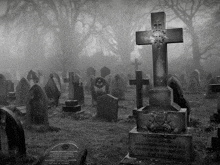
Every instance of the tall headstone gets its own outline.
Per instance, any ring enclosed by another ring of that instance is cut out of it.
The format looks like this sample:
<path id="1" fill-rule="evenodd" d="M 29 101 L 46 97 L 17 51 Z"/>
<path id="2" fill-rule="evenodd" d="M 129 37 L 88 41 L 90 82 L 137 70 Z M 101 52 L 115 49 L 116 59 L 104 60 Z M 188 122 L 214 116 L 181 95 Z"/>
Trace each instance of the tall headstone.
<path id="1" fill-rule="evenodd" d="M 7 98 L 7 92 L 8 94 L 7 86 L 7 82 L 4 75 L 0 74 L 0 105 L 8 105 Z"/>
<path id="2" fill-rule="evenodd" d="M 48 98 L 51 100 L 51 103 L 54 103 L 57 107 L 59 103 L 59 99 L 61 95 L 61 92 L 58 87 L 59 87 L 59 84 L 56 84 L 53 77 L 53 73 L 52 75 L 51 73 L 48 81 L 44 88 Z"/>
<path id="3" fill-rule="evenodd" d="M 37 84 L 36 84 L 32 86 L 28 93 L 27 97 L 26 112 L 27 110 L 26 119 L 26 124 L 29 125 L 42 125 L 49 126 L 48 115 L 48 101 L 47 96 L 43 89 Z"/>
<path id="4" fill-rule="evenodd" d="M 105 94 L 103 95 L 99 97 L 98 96 L 97 103 L 97 112 L 96 117 L 102 119 L 112 122 L 110 121 L 117 121 L 118 117 L 118 99 L 114 97 L 113 96 L 108 94 Z"/>
<path id="5" fill-rule="evenodd" d="M 136 44 L 141 45 L 145 45 L 152 44 L 153 64 L 153 83 L 154 87 L 150 90 L 149 103 L 150 104 L 137 110 L 137 117 L 136 115 L 137 126 L 129 132 L 129 156 L 122 160 L 121 164 L 128 164 L 136 158 L 135 161 L 143 164 L 145 160 L 150 158 L 169 159 L 186 161 L 190 161 L 192 157 L 192 136 L 187 133 L 187 116 L 186 109 L 181 109 L 178 105 L 173 102 L 172 90 L 168 87 L 167 82 L 168 71 L 167 48 L 167 43 L 176 43 L 183 42 L 183 31 L 181 28 L 175 29 L 165 29 L 165 12 L 160 12 L 156 13 L 151 13 L 151 23 L 152 31 L 146 31 L 136 32 Z"/>
<path id="6" fill-rule="evenodd" d="M 27 80 L 23 77 L 19 82 L 19 83 L 16 88 L 16 105 L 26 105 L 27 97 L 27 95 L 30 89 L 30 85 Z"/>
<path id="7" fill-rule="evenodd" d="M 4 129 L 4 130 L 7 136 L 8 150 L 8 154 L 11 154 L 17 156 L 24 156 L 26 155 L 26 151 L 25 138 L 24 131 L 22 126 L 20 122 L 13 112 L 9 109 L 5 107 L 1 107 L 0 110 L 0 129 Z M 2 147 L 0 142 L 0 150 L 2 150 Z M 2 135 L 3 134 L 0 134 L 0 140 Z"/>
<path id="8" fill-rule="evenodd" d="M 220 90 L 220 84 L 210 84 L 209 89 L 210 87 L 210 91 L 213 93 L 216 93 L 217 95 L 217 113 L 215 113 L 210 117 L 210 121 L 213 122 L 220 123 L 220 94 L 219 96 Z"/>
<path id="9" fill-rule="evenodd" d="M 105 67 L 101 68 L 100 73 L 101 71 L 101 77 L 105 78 L 105 77 L 111 73 L 110 69 L 108 67 L 104 66 Z"/>
<path id="10" fill-rule="evenodd" d="M 92 102 L 93 106 L 96 101 L 97 103 L 97 99 L 100 95 L 101 96 L 105 94 L 108 94 L 109 92 L 109 85 L 105 79 L 101 77 L 99 77 L 95 78 L 92 82 L 91 86 Z"/>
<path id="11" fill-rule="evenodd" d="M 125 99 L 126 85 L 127 85 L 124 79 L 118 74 L 117 73 L 114 77 L 114 78 L 111 83 L 111 95 L 112 95 L 120 100 L 124 100 Z"/>

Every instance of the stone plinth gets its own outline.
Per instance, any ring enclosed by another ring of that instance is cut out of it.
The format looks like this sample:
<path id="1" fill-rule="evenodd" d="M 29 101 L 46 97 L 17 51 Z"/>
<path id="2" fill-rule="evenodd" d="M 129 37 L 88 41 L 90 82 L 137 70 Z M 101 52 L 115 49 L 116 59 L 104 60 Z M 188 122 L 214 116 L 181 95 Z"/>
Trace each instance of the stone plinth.
<path id="1" fill-rule="evenodd" d="M 76 100 L 69 100 L 65 101 L 65 106 L 62 107 L 63 111 L 66 112 L 76 112 L 81 111 L 81 105 L 78 105 L 78 101 Z"/>
<path id="2" fill-rule="evenodd" d="M 142 132 L 138 132 L 136 128 L 133 128 L 129 133 L 129 155 L 130 157 L 134 157 L 139 159 L 156 158 L 168 159 L 184 161 L 190 161 L 192 158 L 193 153 L 192 144 L 192 137 L 191 135 L 186 133 L 178 134 L 170 134 L 158 133 Z"/>

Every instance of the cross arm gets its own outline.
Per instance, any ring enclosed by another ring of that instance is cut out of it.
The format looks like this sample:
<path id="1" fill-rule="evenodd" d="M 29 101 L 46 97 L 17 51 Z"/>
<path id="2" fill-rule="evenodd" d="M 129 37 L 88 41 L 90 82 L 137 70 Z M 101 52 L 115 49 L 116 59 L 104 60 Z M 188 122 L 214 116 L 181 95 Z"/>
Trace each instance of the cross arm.
<path id="1" fill-rule="evenodd" d="M 177 28 L 173 29 L 167 29 L 166 32 L 166 40 L 165 38 L 166 43 L 179 43 L 183 42 L 183 29 L 181 28 Z"/>
<path id="2" fill-rule="evenodd" d="M 136 44 L 139 45 L 148 45 L 152 44 L 152 36 L 151 38 L 152 34 L 152 31 L 140 31 L 136 32 Z"/>
<path id="3" fill-rule="evenodd" d="M 142 82 L 143 85 L 149 85 L 149 79 L 143 79 Z"/>

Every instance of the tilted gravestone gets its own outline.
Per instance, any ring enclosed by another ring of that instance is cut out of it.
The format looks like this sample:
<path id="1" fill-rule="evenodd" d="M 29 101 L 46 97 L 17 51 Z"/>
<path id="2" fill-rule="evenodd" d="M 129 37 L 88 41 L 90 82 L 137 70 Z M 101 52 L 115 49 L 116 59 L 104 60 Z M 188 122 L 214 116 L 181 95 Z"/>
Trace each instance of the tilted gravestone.
<path id="1" fill-rule="evenodd" d="M 105 79 L 101 77 L 98 77 L 94 79 L 91 84 L 91 87 L 92 101 L 93 106 L 94 104 L 97 100 L 98 97 L 109 93 L 109 85 Z"/>
<path id="2" fill-rule="evenodd" d="M 46 150 L 43 156 L 42 156 L 33 164 L 36 165 L 84 165 L 86 164 L 87 150 L 88 149 L 81 149 L 73 142 L 64 142 L 55 145 Z"/>
<path id="3" fill-rule="evenodd" d="M 126 85 L 127 85 L 124 79 L 118 74 L 116 74 L 112 80 L 111 85 L 111 95 L 113 95 L 113 96 L 118 98 L 119 100 L 123 100 L 125 99 Z"/>
<path id="4" fill-rule="evenodd" d="M 114 97 L 113 96 L 108 94 L 104 94 L 104 95 L 98 97 L 97 100 L 97 112 L 96 117 L 102 119 L 112 122 L 110 121 L 117 121 L 118 117 L 118 99 Z"/>
<path id="5" fill-rule="evenodd" d="M 16 88 L 16 105 L 24 105 L 26 104 L 28 91 L 30 90 L 30 85 L 27 80 L 23 77 L 19 82 Z"/>
<path id="6" fill-rule="evenodd" d="M 7 86 L 7 82 L 4 76 L 5 75 L 0 74 L 0 105 L 8 105 L 7 98 L 7 92 L 8 94 Z"/>
<path id="7" fill-rule="evenodd" d="M 101 68 L 100 73 L 101 71 L 101 77 L 105 78 L 105 77 L 111 73 L 110 69 L 108 67 L 104 66 L 105 67 Z"/>
<path id="8" fill-rule="evenodd" d="M 4 146 L 3 145 L 1 142 L 1 135 L 2 137 L 4 133 L 1 132 L 0 137 L 0 150 L 5 154 L 7 154 L 15 156 L 24 156 L 26 155 L 26 151 L 25 138 L 24 131 L 22 126 L 20 122 L 15 115 L 11 110 L 5 107 L 1 107 L 3 108 L 0 108 L 0 129 L 6 133 L 7 139 L 7 147 L 8 151 L 3 151 Z M 2 161 L 1 163 L 3 163 Z"/>
<path id="9" fill-rule="evenodd" d="M 172 90 L 168 87 L 167 82 L 168 71 L 167 48 L 167 43 L 178 43 L 183 42 L 183 32 L 182 28 L 174 29 L 165 29 L 165 12 L 159 12 L 157 13 L 151 13 L 151 31 L 144 31 L 136 32 L 136 45 L 147 45 L 152 44 L 153 64 L 153 83 L 154 87 L 149 91 L 149 105 L 146 106 L 137 110 L 137 115 L 136 119 L 137 123 L 137 127 L 133 128 L 129 133 L 129 156 L 124 158 L 120 164 L 126 165 L 131 164 L 132 161 L 140 162 L 144 165 L 145 160 L 151 158 L 167 159 L 171 160 L 191 161 L 192 157 L 192 136 L 187 133 L 187 114 L 186 109 L 181 109 L 178 105 L 173 102 Z"/>
<path id="10" fill-rule="evenodd" d="M 48 101 L 47 96 L 43 89 L 37 84 L 36 84 L 32 86 L 28 93 L 27 97 L 26 112 L 27 110 L 26 119 L 26 124 L 29 125 L 42 125 L 49 126 L 48 115 Z"/>
<path id="11" fill-rule="evenodd" d="M 53 74 L 53 78 L 56 85 L 59 91 L 61 91 L 61 80 L 60 76 L 56 73 L 51 73 Z"/>
<path id="12" fill-rule="evenodd" d="M 45 93 L 46 91 L 47 97 L 51 100 L 51 104 L 54 103 L 57 107 L 59 103 L 59 99 L 61 95 L 61 91 L 58 89 L 59 85 L 60 84 L 56 84 L 53 77 L 53 74 L 51 74 L 47 83 L 44 88 L 45 88 Z"/>

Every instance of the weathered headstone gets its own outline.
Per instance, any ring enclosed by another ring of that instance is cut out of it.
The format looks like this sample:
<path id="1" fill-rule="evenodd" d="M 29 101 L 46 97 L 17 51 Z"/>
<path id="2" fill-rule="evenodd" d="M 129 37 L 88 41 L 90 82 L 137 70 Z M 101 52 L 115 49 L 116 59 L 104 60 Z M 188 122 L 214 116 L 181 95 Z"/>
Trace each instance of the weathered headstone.
<path id="1" fill-rule="evenodd" d="M 200 80 L 200 73 L 197 69 L 195 70 L 190 74 L 188 86 L 188 91 L 191 93 L 199 93 L 201 89 Z"/>
<path id="2" fill-rule="evenodd" d="M 98 77 L 94 79 L 91 84 L 91 87 L 92 101 L 93 106 L 94 104 L 97 100 L 98 97 L 109 93 L 109 85 L 104 78 L 100 77 Z"/>
<path id="3" fill-rule="evenodd" d="M 59 91 L 61 91 L 61 80 L 60 76 L 56 73 L 52 73 L 53 75 L 53 79 Z"/>
<path id="4" fill-rule="evenodd" d="M 63 142 L 65 143 L 60 143 L 46 150 L 43 156 L 41 156 L 39 160 L 34 164 L 36 165 L 85 165 L 86 161 L 87 154 L 87 150 L 86 149 L 82 150 L 73 142 Z"/>
<path id="5" fill-rule="evenodd" d="M 58 106 L 59 103 L 59 99 L 61 95 L 61 91 L 58 89 L 59 85 L 55 83 L 53 76 L 53 74 L 51 74 L 47 83 L 44 88 L 48 98 L 52 101 L 50 102 L 55 104 L 55 106 Z"/>
<path id="6" fill-rule="evenodd" d="M 111 95 L 112 95 L 120 100 L 124 100 L 125 98 L 126 85 L 127 85 L 123 78 L 118 74 L 117 73 L 114 77 L 114 78 L 111 83 Z"/>
<path id="7" fill-rule="evenodd" d="M 38 79 L 37 73 L 32 70 L 31 69 L 28 73 L 27 78 L 28 81 L 32 83 L 34 83 L 34 84 L 39 82 L 39 77 Z M 31 85 L 32 87 L 32 84 Z"/>
<path id="8" fill-rule="evenodd" d="M 5 75 L 0 74 L 0 105 L 8 105 L 7 98 L 7 91 L 8 93 L 7 86 L 7 82 L 4 76 Z"/>
<path id="9" fill-rule="evenodd" d="M 6 133 L 7 137 L 7 139 L 8 153 L 5 154 L 7 154 L 15 156 L 24 156 L 26 155 L 26 151 L 25 138 L 24 131 L 22 126 L 20 122 L 15 115 L 11 110 L 5 107 L 1 107 L 3 108 L 0 108 L 0 129 Z M 0 141 L 0 150 L 2 151 L 3 146 L 1 144 L 1 139 Z M 3 134 L 1 132 L 0 136 L 0 140 Z M 6 150 L 5 152 L 7 152 Z M 2 161 L 1 163 L 3 163 Z"/>
<path id="10" fill-rule="evenodd" d="M 101 77 L 105 78 L 105 77 L 111 73 L 110 69 L 108 67 L 104 66 L 105 67 L 101 68 L 100 73 L 101 71 Z"/>
<path id="11" fill-rule="evenodd" d="M 27 109 L 26 120 L 26 124 L 29 125 L 42 125 L 49 126 L 48 115 L 48 101 L 47 96 L 43 89 L 37 84 L 36 84 L 32 86 L 28 93 L 27 98 L 26 111 Z"/>
<path id="12" fill-rule="evenodd" d="M 86 75 L 87 73 L 87 77 L 94 76 L 96 75 L 96 71 L 93 67 L 89 67 L 87 70 Z"/>
<path id="13" fill-rule="evenodd" d="M 7 93 L 12 92 L 14 92 L 14 83 L 10 80 L 6 80 L 7 86 Z"/>
<path id="14" fill-rule="evenodd" d="M 149 80 L 147 79 L 142 79 L 142 71 L 137 71 L 136 69 L 136 80 L 130 80 L 130 85 L 136 85 L 136 103 L 137 109 L 138 109 L 142 107 L 143 107 L 143 98 L 142 94 L 143 94 L 142 86 L 145 85 L 149 85 Z"/>
<path id="15" fill-rule="evenodd" d="M 186 74 L 185 75 L 184 73 L 180 75 L 179 79 L 181 83 L 183 90 L 187 90 L 187 85 L 188 87 L 187 83 L 187 79 Z"/>
<path id="16" fill-rule="evenodd" d="M 104 94 L 104 95 L 98 97 L 97 100 L 97 112 L 96 117 L 102 119 L 112 122 L 110 121 L 117 121 L 118 117 L 118 99 L 114 97 L 113 96 L 108 94 Z"/>
<path id="17" fill-rule="evenodd" d="M 74 83 L 74 100 L 78 100 L 79 103 L 82 104 L 84 103 L 84 91 L 83 84 L 81 83 Z"/>
<path id="18" fill-rule="evenodd" d="M 30 89 L 30 85 L 27 80 L 23 77 L 20 81 L 16 88 L 16 105 L 25 105 L 27 100 L 27 95 Z"/>
<path id="19" fill-rule="evenodd" d="M 149 104 L 145 107 L 138 109 L 136 118 L 137 126 L 129 132 L 129 157 L 131 158 L 125 157 L 120 164 L 126 165 L 131 164 L 131 162 L 135 160 L 137 165 L 144 164 L 144 160 L 151 158 L 168 159 L 186 161 L 190 161 L 192 157 L 192 136 L 187 133 L 187 114 L 186 109 L 181 109 L 178 105 L 173 102 L 172 90 L 168 87 L 167 82 L 168 71 L 167 48 L 167 43 L 176 43 L 183 42 L 183 32 L 182 28 L 174 29 L 165 29 L 165 12 L 160 12 L 156 13 L 151 13 L 151 24 L 152 30 L 148 31 L 136 32 L 136 44 L 141 45 L 145 45 L 152 44 L 153 62 L 153 82 L 154 88 L 149 91 Z"/>

